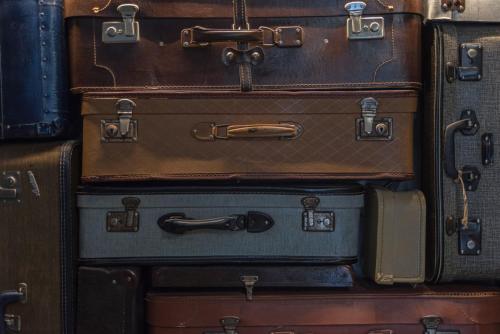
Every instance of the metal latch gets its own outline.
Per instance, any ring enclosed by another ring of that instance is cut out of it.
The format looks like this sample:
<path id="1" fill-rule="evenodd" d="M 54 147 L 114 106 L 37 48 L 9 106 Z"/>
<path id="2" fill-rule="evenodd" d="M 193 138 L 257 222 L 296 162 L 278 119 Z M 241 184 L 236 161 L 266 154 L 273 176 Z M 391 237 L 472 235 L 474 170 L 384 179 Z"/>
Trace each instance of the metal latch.
<path id="1" fill-rule="evenodd" d="M 0 333 L 4 333 L 6 329 L 12 332 L 21 332 L 21 316 L 12 314 L 6 314 L 5 311 L 6 307 L 10 304 L 18 302 L 24 304 L 27 302 L 28 296 L 28 287 L 26 283 L 19 283 L 17 289 L 17 290 L 10 291 L 0 292 L 0 315 L 4 319 L 0 318 Z"/>
<path id="2" fill-rule="evenodd" d="M 5 313 L 4 318 L 5 325 L 9 331 L 17 333 L 21 332 L 21 316 L 12 314 L 6 314 Z"/>
<path id="3" fill-rule="evenodd" d="M 136 106 L 136 103 L 129 99 L 121 99 L 116 103 L 116 107 L 118 118 L 118 120 L 101 120 L 101 142 L 137 142 L 138 123 L 137 120 L 132 120 L 134 110 Z"/>
<path id="4" fill-rule="evenodd" d="M 237 329 L 236 331 L 238 324 L 239 326 L 240 319 L 239 317 L 233 316 L 226 316 L 221 319 L 220 322 L 223 328 L 223 332 L 204 332 L 204 334 L 238 334 Z"/>
<path id="5" fill-rule="evenodd" d="M 441 8 L 444 12 L 453 11 L 457 11 L 461 13 L 465 11 L 465 4 L 466 0 L 441 0 Z"/>
<path id="6" fill-rule="evenodd" d="M 315 211 L 319 205 L 320 201 L 321 200 L 317 197 L 312 196 L 303 198 L 301 202 L 305 210 L 303 213 L 303 230 L 309 232 L 333 232 L 335 229 L 335 213 L 330 211 Z"/>
<path id="7" fill-rule="evenodd" d="M 249 301 L 253 300 L 253 290 L 255 285 L 259 279 L 259 277 L 257 276 L 247 276 L 245 275 L 240 277 L 241 282 L 244 284 L 246 291 L 246 299 Z"/>
<path id="8" fill-rule="evenodd" d="M 451 236 L 458 232 L 458 251 L 460 255 L 469 256 L 476 256 L 481 254 L 482 242 L 482 223 L 481 219 L 477 218 L 473 218 L 469 217 L 468 222 L 466 227 L 462 222 L 462 218 L 456 218 L 452 216 L 447 216 L 445 224 L 446 232 L 448 236 Z"/>
<path id="9" fill-rule="evenodd" d="M 443 330 L 438 330 L 438 328 L 442 322 L 442 320 L 440 317 L 431 315 L 432 316 L 425 316 L 421 321 L 425 329 L 425 330 L 424 334 L 460 334 L 460 331 L 456 330 L 449 330 L 441 331 Z"/>
<path id="10" fill-rule="evenodd" d="M 459 65 L 457 66 L 450 62 L 446 63 L 446 75 L 447 81 L 451 83 L 455 81 L 457 78 L 462 81 L 479 81 L 482 79 L 483 63 L 483 48 L 481 44 L 477 43 L 464 43 L 460 45 L 459 56 Z"/>
<path id="11" fill-rule="evenodd" d="M 362 1 L 354 1 L 346 4 L 345 8 L 349 15 L 347 22 L 347 35 L 348 39 L 379 39 L 384 37 L 384 17 L 362 17 L 363 12 L 367 5 Z"/>
<path id="12" fill-rule="evenodd" d="M 357 119 L 357 140 L 392 140 L 393 136 L 393 122 L 392 118 L 376 118 L 378 109 L 378 101 L 374 98 L 371 97 L 363 99 L 360 103 L 362 119 Z"/>
<path id="13" fill-rule="evenodd" d="M 117 7 L 117 11 L 121 14 L 123 22 L 104 22 L 102 26 L 102 43 L 135 43 L 140 40 L 139 23 L 135 19 L 136 14 L 139 10 L 139 6 L 132 4 L 122 4 Z"/>
<path id="14" fill-rule="evenodd" d="M 5 171 L 1 173 L 0 184 L 0 199 L 5 203 L 9 201 L 15 201 L 20 202 L 20 199 L 18 199 L 21 189 L 21 182 L 20 178 L 21 174 L 19 171 L 13 172 L 9 172 Z"/>
<path id="15" fill-rule="evenodd" d="M 137 210 L 141 202 L 139 198 L 131 197 L 127 197 L 122 199 L 122 203 L 125 207 L 125 211 L 111 212 L 107 212 L 106 223 L 106 230 L 109 232 L 137 232 L 139 229 L 139 213 Z"/>

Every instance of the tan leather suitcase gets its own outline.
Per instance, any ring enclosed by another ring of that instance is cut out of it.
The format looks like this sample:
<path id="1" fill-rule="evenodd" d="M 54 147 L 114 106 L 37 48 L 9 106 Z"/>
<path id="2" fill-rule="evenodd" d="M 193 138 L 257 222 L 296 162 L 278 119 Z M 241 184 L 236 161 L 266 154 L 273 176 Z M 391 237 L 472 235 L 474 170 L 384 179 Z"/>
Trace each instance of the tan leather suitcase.
<path id="1" fill-rule="evenodd" d="M 205 179 L 307 179 L 311 180 L 328 179 L 408 179 L 414 176 L 413 144 L 414 122 L 418 106 L 418 94 L 414 91 L 284 92 L 223 93 L 209 92 L 190 93 L 182 92 L 117 92 L 84 94 L 82 112 L 84 121 L 83 182 L 103 181 Z"/>
<path id="2" fill-rule="evenodd" d="M 364 222 L 365 230 L 364 254 L 363 259 L 366 274 L 378 284 L 387 285 L 398 283 L 409 283 L 414 284 L 423 283 L 425 279 L 426 231 L 426 201 L 422 192 L 417 190 L 395 192 L 382 187 L 372 187 L 367 190 Z"/>
<path id="3" fill-rule="evenodd" d="M 146 297 L 147 309 L 146 317 L 150 334 L 240 333 L 245 334 L 267 333 L 367 334 L 494 334 L 500 333 L 500 295 L 498 291 L 479 290 L 466 286 L 459 286 L 445 290 L 433 290 L 429 288 L 411 289 L 364 289 L 344 292 L 299 294 L 256 294 L 251 302 L 246 301 L 243 294 L 159 294 L 151 293 Z"/>
<path id="4" fill-rule="evenodd" d="M 167 1 L 149 0 L 66 0 L 65 7 L 69 39 L 71 86 L 75 92 L 100 90 L 158 88 L 196 90 L 200 89 L 229 90 L 289 90 L 400 88 L 421 88 L 421 32 L 423 8 L 423 0 L 366 0 L 362 1 L 314 0 L 233 0 L 200 0 L 171 0 Z"/>

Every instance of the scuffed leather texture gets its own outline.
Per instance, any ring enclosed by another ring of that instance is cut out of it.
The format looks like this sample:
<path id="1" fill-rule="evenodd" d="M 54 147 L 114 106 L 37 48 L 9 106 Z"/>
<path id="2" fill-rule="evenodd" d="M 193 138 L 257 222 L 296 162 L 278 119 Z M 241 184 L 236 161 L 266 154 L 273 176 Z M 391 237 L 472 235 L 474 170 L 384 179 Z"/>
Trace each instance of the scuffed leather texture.
<path id="1" fill-rule="evenodd" d="M 66 0 L 65 5 L 65 14 L 66 18 L 82 16 L 109 17 L 120 17 L 115 8 L 120 4 L 127 3 L 137 4 L 141 7 L 137 17 L 180 18 L 233 18 L 231 1 L 223 0 L 184 0 L 180 1 L 146 0 L 132 0 L 128 1 L 118 0 L 90 0 L 86 1 L 74 0 Z M 248 0 L 248 17 L 300 17 L 323 16 L 342 16 L 347 14 L 344 8 L 346 1 L 342 0 Z M 364 12 L 367 15 L 398 13 L 407 13 L 423 15 L 424 9 L 424 0 L 364 0 L 367 6 Z"/>
<path id="2" fill-rule="evenodd" d="M 91 267 L 80 267 L 78 271 L 78 297 L 76 334 L 139 334 L 144 333 L 143 316 L 143 297 L 141 268 L 132 267 L 128 268 L 120 267 L 109 268 Z"/>
<path id="3" fill-rule="evenodd" d="M 28 301 L 24 304 L 13 304 L 7 308 L 7 313 L 21 316 L 23 333 L 56 334 L 74 334 L 74 311 L 76 278 L 74 265 L 76 256 L 76 206 L 74 195 L 79 176 L 79 170 L 81 165 L 79 145 L 73 142 L 54 143 L 14 144 L 0 144 L 0 173 L 19 171 L 18 180 L 20 187 L 19 201 L 0 198 L 0 261 L 1 265 L 0 282 L 0 291 L 16 289 L 18 283 L 26 283 L 28 287 Z"/>
<path id="4" fill-rule="evenodd" d="M 335 9 L 331 12 L 327 9 L 321 13 L 309 11 L 315 1 L 288 2 L 284 1 L 262 2 L 248 2 L 250 27 L 302 26 L 304 30 L 304 44 L 298 48 L 266 47 L 264 61 L 253 68 L 253 90 L 302 90 L 325 89 L 378 88 L 396 87 L 417 89 L 421 87 L 421 33 L 422 17 L 417 14 L 390 12 L 374 0 L 367 6 L 385 18 L 385 35 L 384 39 L 360 40 L 347 40 L 347 13 L 343 8 L 344 2 L 334 1 L 326 8 Z M 116 89 L 136 89 L 140 88 L 240 90 L 238 65 L 225 66 L 221 59 L 224 47 L 235 47 L 237 43 L 217 43 L 208 47 L 192 48 L 183 48 L 179 39 L 182 29 L 201 25 L 210 28 L 230 29 L 233 23 L 231 16 L 225 17 L 226 10 L 221 10 L 222 17 L 206 18 L 193 2 L 187 2 L 198 9 L 186 18 L 175 0 L 167 4 L 156 2 L 141 3 L 145 12 L 139 11 L 137 17 L 140 27 L 140 42 L 128 44 L 106 44 L 101 41 L 102 23 L 117 20 L 116 3 L 110 3 L 103 12 L 113 16 L 94 15 L 88 8 L 86 16 L 69 17 L 68 23 L 71 75 L 71 86 L 74 92 Z M 163 18 L 154 15 L 149 6 L 156 8 L 170 8 L 179 9 L 178 16 Z M 402 4 L 401 11 L 421 1 L 392 1 L 397 4 Z M 226 1 L 223 6 L 230 14 L 231 2 Z M 260 17 L 251 16 L 261 12 L 267 14 Z M 211 12 L 211 6 L 205 5 L 207 14 Z M 274 15 L 279 11 L 291 16 Z M 306 14 L 300 15 L 303 10 Z"/>
<path id="5" fill-rule="evenodd" d="M 41 137 L 52 137 L 62 135 L 69 117 L 67 103 L 67 74 L 65 42 L 63 27 L 63 0 L 27 0 L 23 1 L 13 0 L 5 0 L 0 2 L 0 102 L 0 139 L 7 139 Z"/>
<path id="6" fill-rule="evenodd" d="M 374 289 L 355 289 L 347 291 L 339 291 L 333 294 L 315 293 L 263 294 L 256 292 L 252 302 L 247 302 L 242 294 L 165 294 L 149 293 L 146 298 L 148 312 L 146 316 L 150 334 L 191 334 L 203 332 L 222 332 L 220 321 L 223 317 L 233 316 L 241 318 L 237 329 L 239 333 L 250 334 L 279 332 L 283 333 L 354 334 L 364 334 L 384 330 L 392 330 L 394 334 L 421 334 L 426 332 L 420 320 L 426 316 L 433 315 L 441 317 L 443 321 L 439 327 L 440 331 L 459 330 L 461 334 L 494 334 L 500 332 L 500 318 L 497 313 L 500 306 L 500 296 L 497 290 L 490 291 L 472 291 L 468 286 L 459 286 L 447 291 L 436 291 L 430 288 L 404 288 L 384 290 Z"/>
<path id="7" fill-rule="evenodd" d="M 140 93 L 94 94 L 84 96 L 82 111 L 84 119 L 84 144 L 83 181 L 206 179 L 407 179 L 414 177 L 413 156 L 413 125 L 418 106 L 418 95 L 415 91 L 355 92 L 276 93 L 254 93 L 250 94 L 232 93 L 221 94 L 213 93 Z M 200 122 L 227 124 L 297 123 L 303 127 L 303 134 L 295 140 L 230 140 L 200 141 L 193 137 L 192 130 Z M 138 141 L 134 143 L 101 143 L 101 121 L 117 119 L 115 105 L 120 98 L 131 98 L 137 105 L 132 118 L 138 122 Z M 360 101 L 367 97 L 375 97 L 379 103 L 378 118 L 389 117 L 393 119 L 394 132 L 393 139 L 388 141 L 357 141 L 356 120 L 361 117 Z"/>
<path id="8" fill-rule="evenodd" d="M 373 187 L 367 191 L 366 199 L 365 242 L 363 243 L 365 247 L 364 257 L 366 274 L 377 283 L 383 285 L 391 285 L 397 283 L 423 283 L 425 279 L 426 213 L 426 202 L 423 193 L 419 190 L 399 192 L 394 192 L 381 187 Z"/>

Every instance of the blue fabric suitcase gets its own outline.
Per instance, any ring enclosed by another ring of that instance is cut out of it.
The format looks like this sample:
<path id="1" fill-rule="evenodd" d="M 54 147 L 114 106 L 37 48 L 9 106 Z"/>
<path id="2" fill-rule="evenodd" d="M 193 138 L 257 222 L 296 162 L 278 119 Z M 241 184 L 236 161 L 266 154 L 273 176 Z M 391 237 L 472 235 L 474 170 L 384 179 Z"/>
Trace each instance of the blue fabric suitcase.
<path id="1" fill-rule="evenodd" d="M 47 137 L 62 136 L 68 120 L 67 95 L 67 76 L 65 60 L 63 6 L 63 0 L 1 0 L 0 6 L 0 139 Z"/>

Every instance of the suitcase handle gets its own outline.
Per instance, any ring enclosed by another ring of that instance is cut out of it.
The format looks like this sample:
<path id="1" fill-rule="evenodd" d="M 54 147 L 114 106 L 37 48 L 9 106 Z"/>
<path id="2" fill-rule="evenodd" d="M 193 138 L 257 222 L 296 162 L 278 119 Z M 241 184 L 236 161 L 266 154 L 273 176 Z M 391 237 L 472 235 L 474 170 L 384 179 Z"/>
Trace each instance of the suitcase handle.
<path id="1" fill-rule="evenodd" d="M 263 46 L 290 47 L 301 47 L 303 43 L 303 28 L 298 26 L 278 27 L 274 29 L 267 27 L 260 27 L 256 29 L 211 29 L 199 26 L 183 29 L 181 33 L 181 42 L 183 47 L 187 48 L 208 46 L 212 43 L 227 42 L 249 43 L 253 42 Z"/>
<path id="2" fill-rule="evenodd" d="M 186 217 L 185 213 L 170 213 L 159 218 L 158 224 L 161 229 L 169 233 L 178 234 L 183 234 L 189 231 L 210 229 L 215 230 L 238 231 L 245 230 L 250 233 L 257 233 L 264 232 L 270 229 L 274 224 L 273 218 L 264 213 L 258 212 L 248 212 L 248 215 L 233 215 L 222 217 L 198 220 Z"/>
<path id="3" fill-rule="evenodd" d="M 467 110 L 462 113 L 462 116 L 460 120 L 448 125 L 445 130 L 444 141 L 444 167 L 446 175 L 454 180 L 458 179 L 459 173 L 456 167 L 455 150 L 455 135 L 457 131 L 461 131 L 465 135 L 473 135 L 479 130 L 479 125 L 476 117 L 474 112 L 470 110 Z"/>
<path id="4" fill-rule="evenodd" d="M 15 329 L 20 327 L 20 322 L 15 322 L 15 316 L 6 314 L 6 308 L 9 304 L 18 303 L 25 303 L 27 299 L 27 285 L 24 283 L 20 283 L 18 289 L 19 290 L 12 290 L 0 292 L 0 334 L 7 334 L 7 329 Z M 12 323 L 8 322 L 11 321 Z"/>
<path id="5" fill-rule="evenodd" d="M 288 122 L 290 123 L 266 124 L 229 125 L 217 125 L 213 123 L 199 123 L 193 128 L 192 133 L 196 139 L 206 141 L 214 141 L 217 139 L 222 139 L 226 140 L 233 139 L 285 139 L 290 140 L 297 139 L 303 133 L 303 127 L 299 124 Z"/>

